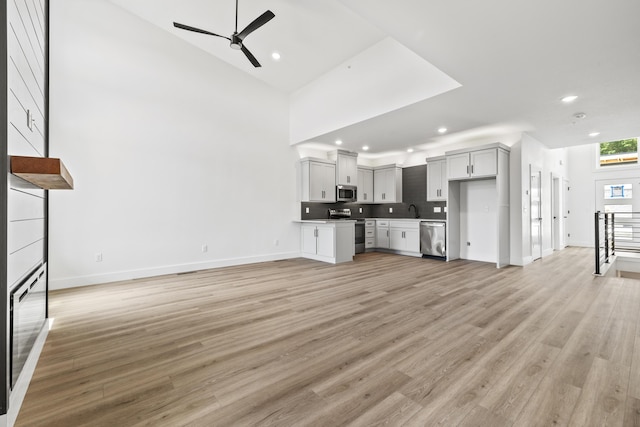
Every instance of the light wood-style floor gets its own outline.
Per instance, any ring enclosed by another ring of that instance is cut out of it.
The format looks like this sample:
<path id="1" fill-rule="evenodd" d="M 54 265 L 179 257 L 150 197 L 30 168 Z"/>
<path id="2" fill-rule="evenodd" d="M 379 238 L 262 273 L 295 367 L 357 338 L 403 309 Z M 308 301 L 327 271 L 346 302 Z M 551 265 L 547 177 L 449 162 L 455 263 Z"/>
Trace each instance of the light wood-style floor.
<path id="1" fill-rule="evenodd" d="M 592 277 L 592 250 L 571 247 L 524 268 L 495 269 L 494 265 L 467 261 L 445 262 L 377 253 L 362 254 L 352 263 L 335 266 L 302 259 L 227 268 L 54 292 L 51 296 L 51 316 L 56 318 L 18 419 L 17 426 L 229 426 L 340 426 L 408 425 L 489 426 L 569 425 L 574 426 L 640 426 L 640 280 Z"/>

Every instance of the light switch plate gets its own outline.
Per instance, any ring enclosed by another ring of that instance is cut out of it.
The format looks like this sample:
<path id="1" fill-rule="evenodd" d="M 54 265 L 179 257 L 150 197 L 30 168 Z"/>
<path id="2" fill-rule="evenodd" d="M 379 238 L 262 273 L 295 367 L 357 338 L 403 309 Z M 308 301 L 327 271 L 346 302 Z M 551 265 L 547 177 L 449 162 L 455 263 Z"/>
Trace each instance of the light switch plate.
<path id="1" fill-rule="evenodd" d="M 308 214 L 310 213 L 310 208 L 308 207 L 305 208 L 305 213 Z"/>
<path id="2" fill-rule="evenodd" d="M 363 209 L 361 206 L 359 209 L 359 213 L 362 214 L 363 213 Z"/>
<path id="3" fill-rule="evenodd" d="M 389 213 L 393 213 L 393 209 L 391 206 L 389 209 Z"/>

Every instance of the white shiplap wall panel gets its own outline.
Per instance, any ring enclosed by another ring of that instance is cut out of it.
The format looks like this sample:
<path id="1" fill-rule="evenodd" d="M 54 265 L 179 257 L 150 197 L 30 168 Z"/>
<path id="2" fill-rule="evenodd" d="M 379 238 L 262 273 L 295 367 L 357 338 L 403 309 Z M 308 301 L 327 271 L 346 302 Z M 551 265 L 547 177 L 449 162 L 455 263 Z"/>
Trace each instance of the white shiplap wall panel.
<path id="1" fill-rule="evenodd" d="M 17 8 L 19 14 L 15 15 L 24 25 L 27 30 L 30 39 L 32 40 L 34 45 L 44 58 L 44 33 L 43 28 L 38 21 L 33 6 L 29 0 L 8 0 L 9 2 L 13 2 Z M 10 16 L 10 22 L 17 22 L 12 20 Z"/>
<path id="2" fill-rule="evenodd" d="M 44 126 L 43 118 L 36 115 L 33 130 L 28 129 L 27 109 L 22 105 L 17 93 L 10 91 L 8 98 L 8 114 L 10 126 L 14 128 L 22 135 L 22 139 L 26 140 L 37 152 L 44 154 L 44 137 L 41 130 Z M 17 153 L 9 152 L 12 155 Z"/>
<path id="3" fill-rule="evenodd" d="M 44 218 L 44 199 L 40 197 L 35 197 L 31 194 L 15 190 L 11 190 L 8 194 L 8 218 L 9 222 L 26 220 L 38 218 Z"/>
<path id="4" fill-rule="evenodd" d="M 15 46 L 11 46 L 12 49 L 21 49 L 28 61 L 36 66 L 38 70 L 34 76 L 39 81 L 44 81 L 44 59 L 37 40 L 33 32 L 29 33 L 29 28 L 31 28 L 31 24 L 23 19 L 18 19 L 10 22 L 9 29 L 9 37 L 13 36 L 18 41 Z M 21 1 L 19 0 L 9 0 L 9 4 L 10 12 L 18 16 L 19 9 L 17 7 L 15 1 Z"/>
<path id="5" fill-rule="evenodd" d="M 25 55 L 23 50 L 11 43 L 13 36 L 14 35 L 10 34 L 9 41 L 9 45 L 15 47 L 9 50 L 10 55 L 8 71 L 10 83 L 22 83 L 20 90 L 28 89 L 27 99 L 31 102 L 27 104 L 32 104 L 37 108 L 40 115 L 44 115 L 44 100 L 43 96 L 44 86 L 44 81 L 42 81 L 35 76 L 38 72 L 37 68 L 33 69 L 29 60 Z M 9 88 L 16 90 L 12 84 Z M 16 73 L 12 77 L 11 73 Z"/>
<path id="6" fill-rule="evenodd" d="M 8 270 L 7 274 L 8 278 L 8 285 L 9 289 L 12 289 L 28 276 L 44 259 L 44 240 L 41 240 L 13 254 L 9 257 Z"/>
<path id="7" fill-rule="evenodd" d="M 9 256 L 24 249 L 26 247 L 40 240 L 44 239 L 44 218 L 34 219 L 16 221 L 10 221 L 8 227 L 8 236 L 7 240 Z"/>
<path id="8" fill-rule="evenodd" d="M 45 24 L 45 4 L 39 0 L 7 0 L 8 25 L 7 34 L 8 52 L 7 77 L 9 86 L 8 101 L 8 116 L 9 122 L 7 150 L 9 155 L 21 155 L 43 157 L 45 153 Z M 7 272 L 7 281 L 10 289 L 16 285 L 44 260 L 45 249 L 45 192 L 12 175 L 9 175 L 7 242 L 9 250 Z M 31 112 L 34 121 L 32 129 L 28 129 L 27 110 Z"/>
<path id="9" fill-rule="evenodd" d="M 11 124 L 9 124 L 8 133 L 9 138 L 8 147 L 8 152 L 12 155 L 38 157 L 42 157 L 44 153 L 44 141 L 38 141 L 39 146 L 37 150 L 21 132 Z"/>
<path id="10" fill-rule="evenodd" d="M 41 198 L 45 198 L 45 191 L 35 186 L 20 178 L 13 175 L 9 175 L 9 189 L 19 191 Z"/>
<path id="11" fill-rule="evenodd" d="M 36 17 L 37 18 L 38 26 L 39 24 L 41 34 L 44 34 L 45 27 L 44 18 L 44 14 L 40 4 L 39 1 L 33 0 L 27 0 L 27 4 L 29 4 L 30 9 Z"/>

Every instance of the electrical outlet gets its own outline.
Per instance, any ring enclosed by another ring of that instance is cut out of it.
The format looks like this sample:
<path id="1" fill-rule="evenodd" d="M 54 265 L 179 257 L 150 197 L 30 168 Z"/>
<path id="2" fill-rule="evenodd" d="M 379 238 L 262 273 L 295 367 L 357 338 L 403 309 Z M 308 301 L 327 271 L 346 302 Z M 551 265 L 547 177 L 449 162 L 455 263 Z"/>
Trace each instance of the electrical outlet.
<path id="1" fill-rule="evenodd" d="M 393 209 L 391 206 L 389 209 L 389 213 L 393 213 Z"/>
<path id="2" fill-rule="evenodd" d="M 305 213 L 308 214 L 310 213 L 310 208 L 308 207 L 305 208 Z"/>
<path id="3" fill-rule="evenodd" d="M 440 213 L 442 212 L 442 208 L 440 207 L 434 207 L 434 213 Z"/>
<path id="4" fill-rule="evenodd" d="M 445 205 L 444 209 L 444 213 L 447 213 L 447 208 Z"/>
<path id="5" fill-rule="evenodd" d="M 362 214 L 363 213 L 363 209 L 361 206 L 359 209 L 359 213 Z"/>
<path id="6" fill-rule="evenodd" d="M 103 254 L 101 253 L 96 253 L 95 256 L 95 262 L 102 262 L 103 260 Z"/>
<path id="7" fill-rule="evenodd" d="M 203 253 L 209 252 L 208 251 L 208 246 L 207 244 L 203 244 L 201 248 L 202 252 Z"/>

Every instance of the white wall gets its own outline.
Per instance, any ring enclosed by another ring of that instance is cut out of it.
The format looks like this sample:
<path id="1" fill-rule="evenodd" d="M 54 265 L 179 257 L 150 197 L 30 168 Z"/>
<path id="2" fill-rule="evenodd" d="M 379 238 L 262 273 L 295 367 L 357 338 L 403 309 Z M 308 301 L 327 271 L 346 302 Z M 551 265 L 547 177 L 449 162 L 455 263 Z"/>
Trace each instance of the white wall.
<path id="1" fill-rule="evenodd" d="M 255 261 L 285 258 L 299 254 L 299 231 L 291 221 L 300 210 L 295 201 L 295 163 L 297 156 L 288 141 L 288 101 L 287 96 L 104 0 L 59 0 L 51 3 L 51 157 L 62 157 L 77 183 L 74 191 L 51 193 L 50 220 L 50 273 L 52 289 Z M 103 262 L 95 262 L 96 253 L 103 253 Z M 205 243 L 209 252 L 200 251 Z"/>
<path id="2" fill-rule="evenodd" d="M 460 84 L 395 40 L 388 37 L 379 42 L 296 91 L 291 96 L 291 121 L 290 138 L 292 145 L 318 136 L 377 116 L 460 87 Z"/>
<path id="3" fill-rule="evenodd" d="M 553 195 L 552 191 L 553 177 L 566 178 L 569 174 L 567 163 L 567 154 L 565 149 L 549 149 L 544 144 L 527 134 L 523 134 L 521 142 L 512 146 L 511 157 L 511 185 L 510 189 L 511 199 L 511 263 L 515 265 L 526 265 L 532 261 L 531 244 L 531 230 L 529 201 L 530 181 L 529 172 L 531 166 L 542 171 L 541 189 L 542 207 L 542 242 L 543 256 L 548 255 L 553 252 L 552 226 L 553 222 L 552 207 Z"/>
<path id="4" fill-rule="evenodd" d="M 567 148 L 570 177 L 569 206 L 570 210 L 568 231 L 570 235 L 569 244 L 573 246 L 585 246 L 592 247 L 594 243 L 594 214 L 596 210 L 596 189 L 595 184 L 597 180 L 635 178 L 640 177 L 640 166 L 611 166 L 601 169 L 596 167 L 598 144 L 591 144 Z M 640 187 L 640 181 L 634 181 L 634 190 Z"/>

